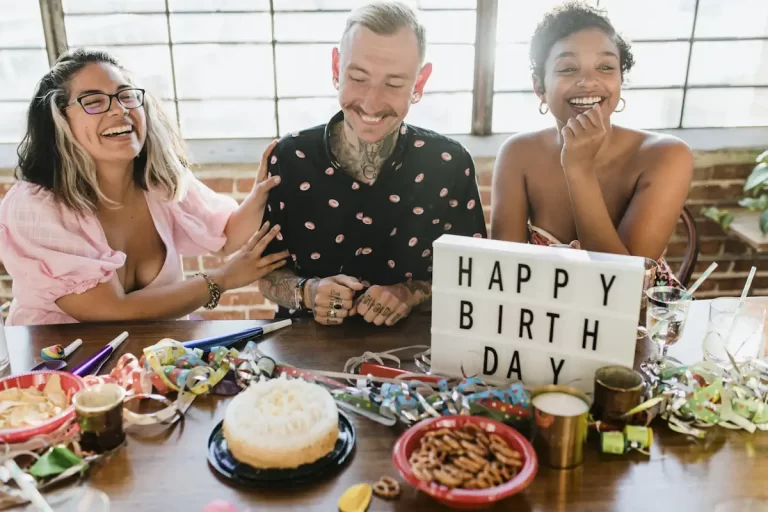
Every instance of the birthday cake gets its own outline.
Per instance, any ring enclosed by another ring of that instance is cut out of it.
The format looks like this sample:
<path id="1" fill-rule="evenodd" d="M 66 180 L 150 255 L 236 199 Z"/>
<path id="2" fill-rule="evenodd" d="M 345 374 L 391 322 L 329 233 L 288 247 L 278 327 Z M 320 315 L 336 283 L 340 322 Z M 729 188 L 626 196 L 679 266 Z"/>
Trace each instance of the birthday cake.
<path id="1" fill-rule="evenodd" d="M 230 452 L 235 459 L 256 468 L 294 468 L 304 464 L 311 463 L 327 455 L 334 447 L 338 438 L 338 411 L 335 401 L 328 391 L 316 384 L 299 379 L 287 379 L 284 375 L 280 378 L 254 383 L 234 398 L 227 408 L 223 425 L 223 434 Z"/>

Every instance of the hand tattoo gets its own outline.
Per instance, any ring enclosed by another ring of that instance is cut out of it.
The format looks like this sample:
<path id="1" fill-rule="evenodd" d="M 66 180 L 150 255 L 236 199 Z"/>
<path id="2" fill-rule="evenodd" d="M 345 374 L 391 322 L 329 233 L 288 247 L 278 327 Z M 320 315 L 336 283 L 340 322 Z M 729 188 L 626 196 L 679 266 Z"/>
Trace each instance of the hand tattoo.
<path id="1" fill-rule="evenodd" d="M 258 285 L 261 292 L 267 299 L 279 305 L 289 309 L 295 307 L 295 289 L 301 279 L 291 270 L 283 268 L 276 270 L 259 280 Z"/>
<path id="2" fill-rule="evenodd" d="M 382 309 L 382 305 L 379 303 L 378 303 L 374 306 L 373 311 L 373 312 L 378 314 L 381 310 Z"/>
<path id="3" fill-rule="evenodd" d="M 387 306 L 381 314 L 383 316 L 388 318 L 391 313 L 391 309 L 388 307 Z"/>

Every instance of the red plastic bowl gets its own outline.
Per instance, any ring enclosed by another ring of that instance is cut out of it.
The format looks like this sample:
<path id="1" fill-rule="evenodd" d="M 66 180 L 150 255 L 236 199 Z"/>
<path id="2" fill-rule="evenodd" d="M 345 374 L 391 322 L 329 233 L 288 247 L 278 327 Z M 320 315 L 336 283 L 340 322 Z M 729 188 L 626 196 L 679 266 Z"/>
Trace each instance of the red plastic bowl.
<path id="1" fill-rule="evenodd" d="M 51 433 L 75 415 L 75 411 L 71 399 L 76 392 L 85 387 L 85 383 L 81 377 L 66 372 L 54 371 L 38 371 L 17 375 L 8 376 L 0 380 L 0 390 L 12 388 L 20 388 L 24 389 L 33 387 L 42 390 L 51 376 L 55 374 L 60 377 L 61 386 L 68 398 L 71 405 L 59 414 L 40 425 L 32 427 L 24 427 L 12 429 L 0 429 L 0 442 L 9 443 L 19 443 L 27 440 L 34 436 Z"/>
<path id="2" fill-rule="evenodd" d="M 518 493 L 527 487 L 535 477 L 538 467 L 537 456 L 531 444 L 516 430 L 504 424 L 485 417 L 461 415 L 431 418 L 418 423 L 402 434 L 395 444 L 393 452 L 393 462 L 404 479 L 413 486 L 451 508 L 468 510 L 486 508 L 495 502 Z M 420 440 L 426 432 L 445 428 L 450 429 L 460 428 L 471 423 L 490 433 L 494 433 L 500 436 L 515 450 L 522 454 L 523 465 L 518 474 L 509 481 L 499 486 L 481 490 L 451 489 L 441 484 L 424 482 L 416 477 L 412 471 L 409 460 L 411 453 L 420 445 Z"/>

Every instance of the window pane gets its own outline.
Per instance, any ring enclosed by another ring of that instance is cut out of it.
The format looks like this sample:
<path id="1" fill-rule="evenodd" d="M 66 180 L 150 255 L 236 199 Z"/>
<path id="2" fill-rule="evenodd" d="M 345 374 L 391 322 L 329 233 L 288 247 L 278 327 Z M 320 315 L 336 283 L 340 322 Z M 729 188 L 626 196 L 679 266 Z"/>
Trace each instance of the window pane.
<path id="1" fill-rule="evenodd" d="M 106 47 L 100 48 L 115 56 L 124 67 L 134 75 L 138 86 L 145 89 L 158 98 L 173 98 L 173 83 L 170 54 L 170 47 L 166 45 L 158 45 L 156 46 L 122 47 Z"/>
<path id="2" fill-rule="evenodd" d="M 203 44 L 199 45 L 181 45 L 173 47 L 176 68 L 177 94 L 180 99 L 196 98 L 273 97 L 274 91 L 272 53 L 270 45 L 224 45 Z"/>
<path id="3" fill-rule="evenodd" d="M 768 35 L 768 3 L 764 0 L 699 0 L 695 37 L 763 37 Z"/>
<path id="4" fill-rule="evenodd" d="M 749 126 L 768 126 L 768 88 L 732 88 L 724 89 L 692 89 L 687 92 L 684 116 L 684 127 L 726 127 Z"/>
<path id="5" fill-rule="evenodd" d="M 163 110 L 171 123 L 177 128 L 178 128 L 177 118 L 176 105 L 174 101 L 162 101 L 162 106 Z"/>
<path id="6" fill-rule="evenodd" d="M 563 0 L 540 0 L 528 2 L 520 1 L 503 0 L 498 2 L 496 42 L 529 42 L 537 25 L 542 19 L 544 14 L 565 1 Z M 597 5 L 597 0 L 587 0 L 586 4 Z"/>
<path id="7" fill-rule="evenodd" d="M 124 44 L 149 43 L 168 43 L 168 37 L 166 15 L 161 15 L 114 14 L 116 15 L 88 15 L 66 16 L 65 19 L 68 42 L 70 46 Z"/>
<path id="8" fill-rule="evenodd" d="M 347 13 L 321 13 L 276 13 L 274 17 L 275 33 L 275 40 L 282 42 L 326 42 L 338 44 L 345 27 Z"/>
<path id="9" fill-rule="evenodd" d="M 473 87 L 474 71 L 474 45 L 450 45 L 427 45 L 426 61 L 433 63 L 433 71 L 425 88 L 429 92 L 471 91 Z"/>
<path id="10" fill-rule="evenodd" d="M 406 119 L 407 123 L 446 134 L 465 134 L 471 131 L 472 93 L 427 93 L 418 104 L 412 105 Z"/>
<path id="11" fill-rule="evenodd" d="M 428 46 L 433 43 L 462 43 L 475 44 L 476 13 L 472 11 L 422 11 L 419 15 L 421 21 L 425 27 Z"/>
<path id="12" fill-rule="evenodd" d="M 669 39 L 690 38 L 693 22 L 695 7 L 695 0 L 645 0 L 641 1 L 633 0 L 600 0 L 599 7 L 606 9 L 612 23 L 622 35 L 631 39 Z"/>
<path id="13" fill-rule="evenodd" d="M 682 89 L 669 89 L 665 90 L 625 90 L 621 93 L 627 103 L 623 112 L 612 114 L 612 122 L 624 126 L 642 129 L 652 129 L 675 128 L 679 126 L 683 94 Z"/>
<path id="14" fill-rule="evenodd" d="M 333 45 L 278 45 L 276 46 L 277 70 L 277 84 L 278 96 L 335 96 L 336 91 L 332 84 L 331 61 L 331 53 Z"/>
<path id="15" fill-rule="evenodd" d="M 270 100 L 207 100 L 203 101 L 179 101 L 179 108 L 182 134 L 184 138 L 193 139 L 220 138 L 274 137 L 276 133 L 274 114 L 274 102 Z"/>
<path id="16" fill-rule="evenodd" d="M 46 50 L 0 50 L 0 99 L 8 99 L 29 100 L 34 96 L 36 84 L 49 69 Z M 0 124 L 5 122 L 1 120 Z"/>
<path id="17" fill-rule="evenodd" d="M 29 102 L 0 102 L 0 118 L 3 122 L 0 122 L 0 143 L 19 143 L 23 137 L 26 129 L 26 119 Z"/>
<path id="18" fill-rule="evenodd" d="M 164 0 L 132 0 L 128 1 L 124 0 L 63 0 L 63 9 L 65 13 L 129 13 L 165 12 L 165 5 Z"/>
<path id="19" fill-rule="evenodd" d="M 689 84 L 696 85 L 757 85 L 768 84 L 768 40 L 763 41 L 704 42 L 694 42 L 689 78 Z"/>
<path id="20" fill-rule="evenodd" d="M 552 126 L 556 123 L 550 114 L 541 115 L 538 110 L 540 101 L 534 92 L 528 93 L 498 93 L 494 95 L 492 131 L 499 133 L 506 133 L 537 130 Z"/>
<path id="21" fill-rule="evenodd" d="M 270 11 L 269 0 L 169 0 L 169 10 L 172 12 L 197 11 L 223 12 L 230 11 Z"/>
<path id="22" fill-rule="evenodd" d="M 337 98 L 303 98 L 299 99 L 284 99 L 278 101 L 278 108 L 281 134 L 284 134 L 309 128 L 321 124 L 327 123 L 340 109 L 339 103 Z"/>
<path id="23" fill-rule="evenodd" d="M 0 47 L 34 47 L 45 48 L 45 43 L 41 17 L 39 3 L 30 1 L 23 2 L 19 1 L 1 2 L 0 4 Z"/>
<path id="24" fill-rule="evenodd" d="M 271 19 L 269 13 L 256 13 L 250 14 L 231 13 L 227 14 L 175 14 L 170 17 L 173 43 L 200 42 L 271 42 L 272 38 L 271 29 Z"/>
<path id="25" fill-rule="evenodd" d="M 349 11 L 367 3 L 360 0 L 274 0 L 274 10 L 279 11 L 314 10 L 342 10 Z M 476 6 L 476 0 L 402 0 L 413 9 L 474 9 Z"/>
<path id="26" fill-rule="evenodd" d="M 685 76 L 690 45 L 688 42 L 678 42 L 672 43 L 660 42 L 658 43 L 637 43 L 631 46 L 635 60 L 635 65 L 625 78 L 628 87 L 673 86 L 683 86 L 685 82 Z"/>
<path id="27" fill-rule="evenodd" d="M 505 90 L 532 90 L 532 82 L 529 57 L 528 56 L 530 44 L 526 43 L 503 43 L 496 46 L 496 57 L 494 90 L 500 91 Z"/>

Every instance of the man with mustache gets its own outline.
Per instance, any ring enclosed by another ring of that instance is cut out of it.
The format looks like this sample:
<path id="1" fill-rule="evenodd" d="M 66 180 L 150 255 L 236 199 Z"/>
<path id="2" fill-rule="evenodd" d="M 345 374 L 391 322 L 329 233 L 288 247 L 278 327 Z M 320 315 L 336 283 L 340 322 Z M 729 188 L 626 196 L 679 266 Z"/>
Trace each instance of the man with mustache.
<path id="1" fill-rule="evenodd" d="M 339 92 L 340 111 L 326 124 L 288 135 L 279 142 L 270 159 L 269 171 L 282 181 L 269 195 L 267 217 L 282 228 L 267 252 L 289 251 L 294 262 L 258 281 L 263 294 L 291 315 L 311 313 L 320 324 L 342 324 L 345 318 L 358 314 L 375 325 L 394 325 L 417 307 L 428 308 L 431 298 L 432 242 L 444 233 L 486 238 L 487 234 L 471 157 L 460 144 L 442 135 L 403 123 L 411 105 L 420 101 L 433 66 L 425 63 L 425 31 L 410 8 L 400 2 L 375 2 L 351 12 L 339 47 L 332 52 L 333 85 Z"/>

